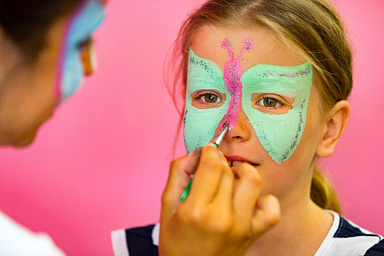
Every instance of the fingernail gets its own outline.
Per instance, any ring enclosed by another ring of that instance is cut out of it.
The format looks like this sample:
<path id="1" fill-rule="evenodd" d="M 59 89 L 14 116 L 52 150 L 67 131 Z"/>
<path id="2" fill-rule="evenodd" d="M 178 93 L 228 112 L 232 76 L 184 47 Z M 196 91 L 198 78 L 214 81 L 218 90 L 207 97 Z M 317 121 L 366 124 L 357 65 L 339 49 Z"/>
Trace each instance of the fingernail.
<path id="1" fill-rule="evenodd" d="M 190 153 L 188 154 L 191 156 L 201 155 L 200 154 L 202 149 L 203 148 L 199 147 L 197 148 Z"/>

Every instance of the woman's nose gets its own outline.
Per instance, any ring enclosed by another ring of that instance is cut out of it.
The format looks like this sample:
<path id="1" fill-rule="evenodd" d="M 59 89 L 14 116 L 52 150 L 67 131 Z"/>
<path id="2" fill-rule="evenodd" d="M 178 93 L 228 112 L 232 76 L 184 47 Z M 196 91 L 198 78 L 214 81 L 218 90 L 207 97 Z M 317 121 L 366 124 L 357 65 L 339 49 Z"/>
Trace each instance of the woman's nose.
<path id="1" fill-rule="evenodd" d="M 82 52 L 80 53 L 83 66 L 84 75 L 87 76 L 93 74 L 96 68 L 96 56 L 94 51 L 93 44 L 92 42 L 89 43 L 83 46 Z"/>

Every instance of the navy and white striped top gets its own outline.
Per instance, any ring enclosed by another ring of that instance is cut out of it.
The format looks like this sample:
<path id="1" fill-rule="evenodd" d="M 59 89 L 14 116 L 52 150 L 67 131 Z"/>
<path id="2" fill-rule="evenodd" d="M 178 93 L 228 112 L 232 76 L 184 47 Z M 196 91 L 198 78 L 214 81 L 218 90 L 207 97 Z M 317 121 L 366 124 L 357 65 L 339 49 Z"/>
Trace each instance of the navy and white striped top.
<path id="1" fill-rule="evenodd" d="M 315 255 L 316 256 L 384 256 L 384 241 L 382 236 L 374 234 L 362 228 L 361 228 L 334 212 L 330 211 L 334 217 L 333 223 L 327 235 Z M 158 224 L 123 230 L 112 231 L 112 242 L 115 256 L 158 256 L 158 245 L 160 224 Z"/>

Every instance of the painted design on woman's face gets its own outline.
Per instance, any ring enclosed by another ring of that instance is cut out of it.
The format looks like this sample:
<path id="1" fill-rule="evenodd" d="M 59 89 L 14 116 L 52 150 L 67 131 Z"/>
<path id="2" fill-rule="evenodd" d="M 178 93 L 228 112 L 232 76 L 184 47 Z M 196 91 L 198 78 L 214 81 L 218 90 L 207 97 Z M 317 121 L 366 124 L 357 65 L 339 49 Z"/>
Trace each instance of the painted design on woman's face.
<path id="1" fill-rule="evenodd" d="M 63 101 L 73 94 L 79 87 L 84 76 L 92 73 L 96 68 L 96 56 L 94 50 L 91 36 L 94 30 L 99 27 L 103 20 L 105 15 L 105 5 L 106 1 L 102 0 L 85 0 L 76 10 L 68 22 L 66 29 L 63 36 L 63 45 L 59 60 L 58 69 L 59 72 L 56 83 L 55 90 L 59 103 Z"/>
<path id="2" fill-rule="evenodd" d="M 222 41 L 222 47 L 227 50 L 230 60 L 225 63 L 223 75 L 224 75 L 224 82 L 227 90 L 231 96 L 231 99 L 227 113 L 224 118 L 221 125 L 228 124 L 230 129 L 236 126 L 237 122 L 237 117 L 241 109 L 241 102 L 242 84 L 241 77 L 243 73 L 243 69 L 240 60 L 245 50 L 250 50 L 253 46 L 253 40 L 247 39 L 244 41 L 242 49 L 240 53 L 235 60 L 234 55 L 231 49 L 231 43 L 227 38 Z"/>
<path id="3" fill-rule="evenodd" d="M 224 74 L 216 64 L 210 60 L 199 57 L 190 48 L 189 57 L 187 94 L 186 99 L 186 108 L 184 120 L 184 138 L 187 151 L 191 152 L 196 148 L 204 145 L 210 141 L 214 135 L 217 127 L 229 120 L 232 128 L 236 125 L 238 113 L 242 108 L 250 121 L 261 144 L 274 161 L 280 164 L 287 160 L 294 152 L 302 136 L 305 126 L 313 73 L 312 64 L 306 63 L 301 65 L 285 67 L 261 64 L 252 67 L 242 74 L 242 64 L 238 62 L 240 58 L 232 59 L 225 64 Z M 233 56 L 232 52 L 223 44 L 229 53 Z M 243 46 L 240 56 L 245 50 Z M 251 50 L 252 44 L 249 39 L 250 45 Z M 241 88 L 239 93 L 237 88 Z"/>

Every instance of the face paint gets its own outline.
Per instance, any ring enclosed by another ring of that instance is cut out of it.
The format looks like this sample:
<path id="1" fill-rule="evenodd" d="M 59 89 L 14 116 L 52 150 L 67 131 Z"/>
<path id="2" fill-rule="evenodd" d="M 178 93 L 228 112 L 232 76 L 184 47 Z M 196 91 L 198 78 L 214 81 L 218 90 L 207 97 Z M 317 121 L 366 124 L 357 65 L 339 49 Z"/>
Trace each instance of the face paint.
<path id="1" fill-rule="evenodd" d="M 223 74 L 226 87 L 231 96 L 231 100 L 229 104 L 229 108 L 227 113 L 221 125 L 221 126 L 226 123 L 229 125 L 229 130 L 235 127 L 237 123 L 237 116 L 241 109 L 241 98 L 242 86 L 241 77 L 243 73 L 243 69 L 240 60 L 245 50 L 252 49 L 253 45 L 253 41 L 251 39 L 247 39 L 244 41 L 241 53 L 238 55 L 237 59 L 234 58 L 234 54 L 231 50 L 231 43 L 227 38 L 222 41 L 222 47 L 227 50 L 230 60 L 225 63 L 224 70 Z"/>
<path id="2" fill-rule="evenodd" d="M 256 65 L 245 72 L 242 77 L 243 85 L 243 109 L 255 130 L 257 137 L 267 152 L 272 158 L 276 162 L 280 164 L 286 160 L 292 155 L 300 140 L 305 127 L 307 111 L 313 75 L 312 66 L 308 63 L 297 66 L 289 67 L 284 67 L 268 65 Z M 252 95 L 258 93 L 279 95 L 283 97 L 295 98 L 291 108 L 287 113 L 279 114 L 272 114 L 264 113 L 253 107 L 255 103 L 251 101 Z"/>
<path id="3" fill-rule="evenodd" d="M 207 144 L 214 135 L 216 129 L 226 113 L 228 109 L 228 102 L 231 98 L 227 91 L 226 87 L 224 83 L 224 78 L 221 70 L 214 62 L 198 57 L 190 48 L 189 56 L 187 85 L 186 106 L 184 121 L 184 139 L 187 151 L 190 152 L 196 148 Z M 192 99 L 191 94 L 199 90 L 215 90 L 227 94 L 227 98 L 223 105 L 217 108 L 201 109 L 197 108 L 192 105 Z"/>
<path id="4" fill-rule="evenodd" d="M 74 93 L 78 88 L 85 74 L 84 65 L 90 65 L 89 69 L 95 69 L 95 55 L 93 50 L 82 46 L 87 43 L 87 47 L 92 47 L 90 43 L 90 37 L 93 31 L 100 25 L 104 18 L 105 14 L 105 10 L 104 1 L 96 0 L 87 0 L 82 4 L 80 5 L 68 23 L 67 28 L 64 34 L 64 45 L 60 57 L 58 70 L 59 70 L 56 83 L 56 94 L 60 103 Z M 85 58 L 89 59 L 88 64 L 83 64 L 85 59 Z"/>
<path id="5" fill-rule="evenodd" d="M 308 63 L 290 67 L 284 67 L 260 64 L 249 69 L 243 75 L 239 57 L 235 60 L 225 44 L 232 60 L 225 64 L 228 68 L 224 68 L 225 76 L 214 62 L 198 57 L 190 48 L 188 71 L 188 80 L 186 100 L 186 110 L 184 120 L 184 139 L 188 153 L 192 151 L 197 147 L 202 146 L 210 141 L 221 120 L 225 121 L 227 117 L 231 123 L 232 129 L 236 124 L 237 116 L 241 105 L 255 130 L 257 136 L 264 148 L 276 163 L 281 163 L 285 161 L 292 155 L 298 144 L 305 128 L 307 109 L 310 93 L 313 73 L 312 66 Z M 287 112 L 278 114 L 264 113 L 255 107 L 256 102 L 252 102 L 252 96 L 258 94 L 269 94 L 292 98 L 294 101 L 291 108 Z M 200 109 L 193 107 L 191 94 L 198 90 L 216 90 L 228 96 L 226 102 L 220 107 L 204 109 Z M 242 98 L 235 90 L 241 86 Z M 238 86 L 233 91 L 231 85 Z M 236 96 L 241 98 L 235 101 Z M 236 107 L 229 109 L 231 105 Z M 240 73 L 241 82 L 238 78 Z"/>

